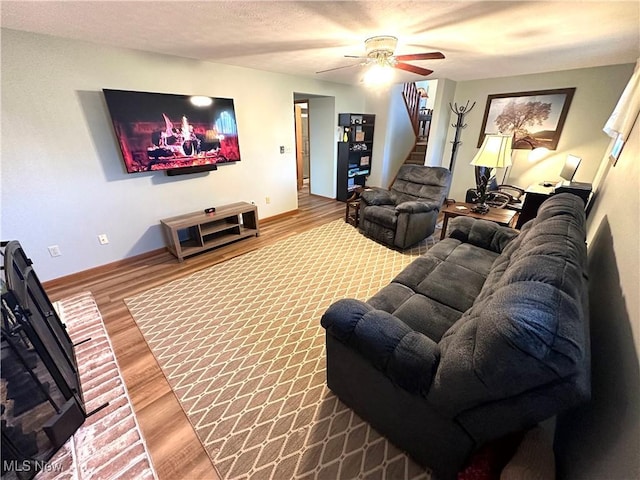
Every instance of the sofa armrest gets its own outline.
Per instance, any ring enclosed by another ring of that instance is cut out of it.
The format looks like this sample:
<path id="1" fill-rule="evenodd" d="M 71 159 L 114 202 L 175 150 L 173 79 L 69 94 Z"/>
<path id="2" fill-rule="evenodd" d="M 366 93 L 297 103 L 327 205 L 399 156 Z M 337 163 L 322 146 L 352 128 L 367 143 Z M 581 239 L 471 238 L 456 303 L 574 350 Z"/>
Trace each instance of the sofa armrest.
<path id="1" fill-rule="evenodd" d="M 508 227 L 501 226 L 494 222 L 462 216 L 451 219 L 450 226 L 450 237 L 465 243 L 469 243 L 482 248 L 493 251 L 497 253 L 501 253 L 509 242 L 518 235 L 518 231 Z"/>
<path id="2" fill-rule="evenodd" d="M 378 188 L 371 188 L 363 191 L 360 198 L 365 203 L 369 205 L 391 205 L 395 204 L 390 191 Z"/>
<path id="3" fill-rule="evenodd" d="M 342 299 L 332 304 L 322 317 L 321 323 L 328 333 L 347 345 L 355 349 L 378 369 L 385 373 L 394 383 L 412 393 L 421 395 L 426 397 L 439 361 L 440 353 L 438 345 L 426 336 L 412 329 L 398 318 L 384 311 L 375 309 L 371 306 L 361 301 L 353 299 Z"/>
<path id="4" fill-rule="evenodd" d="M 400 204 L 396 206 L 396 211 L 400 213 L 425 213 L 433 211 L 438 211 L 440 206 L 437 202 L 429 201 L 408 201 Z"/>

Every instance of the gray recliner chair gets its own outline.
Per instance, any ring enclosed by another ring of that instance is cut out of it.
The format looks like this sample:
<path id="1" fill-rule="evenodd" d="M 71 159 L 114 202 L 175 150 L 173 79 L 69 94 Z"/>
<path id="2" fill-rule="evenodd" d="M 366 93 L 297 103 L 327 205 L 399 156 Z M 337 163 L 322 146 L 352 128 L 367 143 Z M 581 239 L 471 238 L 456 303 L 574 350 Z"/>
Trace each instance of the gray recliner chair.
<path id="1" fill-rule="evenodd" d="M 396 179 L 389 190 L 375 188 L 364 191 L 360 198 L 360 217 L 359 228 L 362 233 L 388 246 L 403 250 L 425 239 L 434 232 L 438 214 L 449 190 L 451 179 L 451 173 L 447 168 L 416 165 L 402 165 Z"/>

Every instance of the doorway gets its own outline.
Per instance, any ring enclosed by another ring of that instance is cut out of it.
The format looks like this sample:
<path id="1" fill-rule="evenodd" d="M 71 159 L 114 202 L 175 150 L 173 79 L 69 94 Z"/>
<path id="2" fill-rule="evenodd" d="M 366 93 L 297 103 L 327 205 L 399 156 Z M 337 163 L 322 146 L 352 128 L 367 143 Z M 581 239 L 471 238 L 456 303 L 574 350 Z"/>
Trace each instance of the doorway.
<path id="1" fill-rule="evenodd" d="M 308 100 L 294 100 L 295 126 L 296 150 L 297 191 L 300 192 L 305 189 L 308 194 L 310 188 L 310 160 L 309 137 L 309 105 Z"/>
<path id="2" fill-rule="evenodd" d="M 293 104 L 294 110 L 298 103 L 307 104 L 306 115 L 301 104 L 299 118 L 295 119 L 296 155 L 296 162 L 297 180 L 299 188 L 308 190 L 308 194 L 332 198 L 336 197 L 336 172 L 337 150 L 337 138 L 336 134 L 337 116 L 335 104 L 335 97 L 314 94 L 294 92 Z M 307 157 L 309 162 L 304 162 Z M 300 152 L 300 157 L 296 154 Z"/>

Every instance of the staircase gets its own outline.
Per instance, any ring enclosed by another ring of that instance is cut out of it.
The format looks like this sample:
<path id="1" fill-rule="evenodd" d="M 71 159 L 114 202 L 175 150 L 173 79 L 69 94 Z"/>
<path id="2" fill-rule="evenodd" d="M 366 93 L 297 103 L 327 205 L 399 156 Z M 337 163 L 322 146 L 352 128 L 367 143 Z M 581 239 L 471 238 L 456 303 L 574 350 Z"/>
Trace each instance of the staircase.
<path id="1" fill-rule="evenodd" d="M 413 148 L 406 158 L 403 164 L 424 165 L 425 163 L 427 144 L 427 137 L 420 136 L 419 127 L 419 122 L 420 94 L 415 83 L 405 83 L 402 92 L 409 117 L 416 137 L 416 141 Z M 395 181 L 396 177 L 394 177 L 390 185 Z"/>
<path id="2" fill-rule="evenodd" d="M 412 150 L 404 161 L 404 164 L 424 165 L 427 145 L 427 138 L 419 136 L 419 119 L 420 97 L 415 83 L 405 83 L 403 89 L 403 96 L 406 106 L 416 138 L 416 142 Z"/>
<path id="3" fill-rule="evenodd" d="M 419 136 L 412 150 L 407 157 L 404 162 L 405 164 L 425 165 L 425 160 L 427 145 L 427 139 Z"/>

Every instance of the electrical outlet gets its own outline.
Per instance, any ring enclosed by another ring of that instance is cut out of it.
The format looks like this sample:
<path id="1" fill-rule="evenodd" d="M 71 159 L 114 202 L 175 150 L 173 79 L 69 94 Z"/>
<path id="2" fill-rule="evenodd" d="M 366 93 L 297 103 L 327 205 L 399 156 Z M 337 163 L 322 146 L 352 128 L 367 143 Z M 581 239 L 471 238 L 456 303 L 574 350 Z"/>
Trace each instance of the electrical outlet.
<path id="1" fill-rule="evenodd" d="M 108 238 L 106 234 L 99 234 L 98 237 L 99 242 L 101 245 L 105 245 L 109 243 L 109 242 Z"/>
<path id="2" fill-rule="evenodd" d="M 62 254 L 58 245 L 53 245 L 48 247 L 48 251 L 49 251 L 51 257 L 57 257 L 62 255 Z"/>
<path id="3" fill-rule="evenodd" d="M 265 202 L 266 204 L 270 204 L 271 202 L 271 200 L 269 196 L 265 197 Z"/>
<path id="4" fill-rule="evenodd" d="M 280 146 L 280 154 L 284 154 L 285 152 L 285 146 Z"/>

